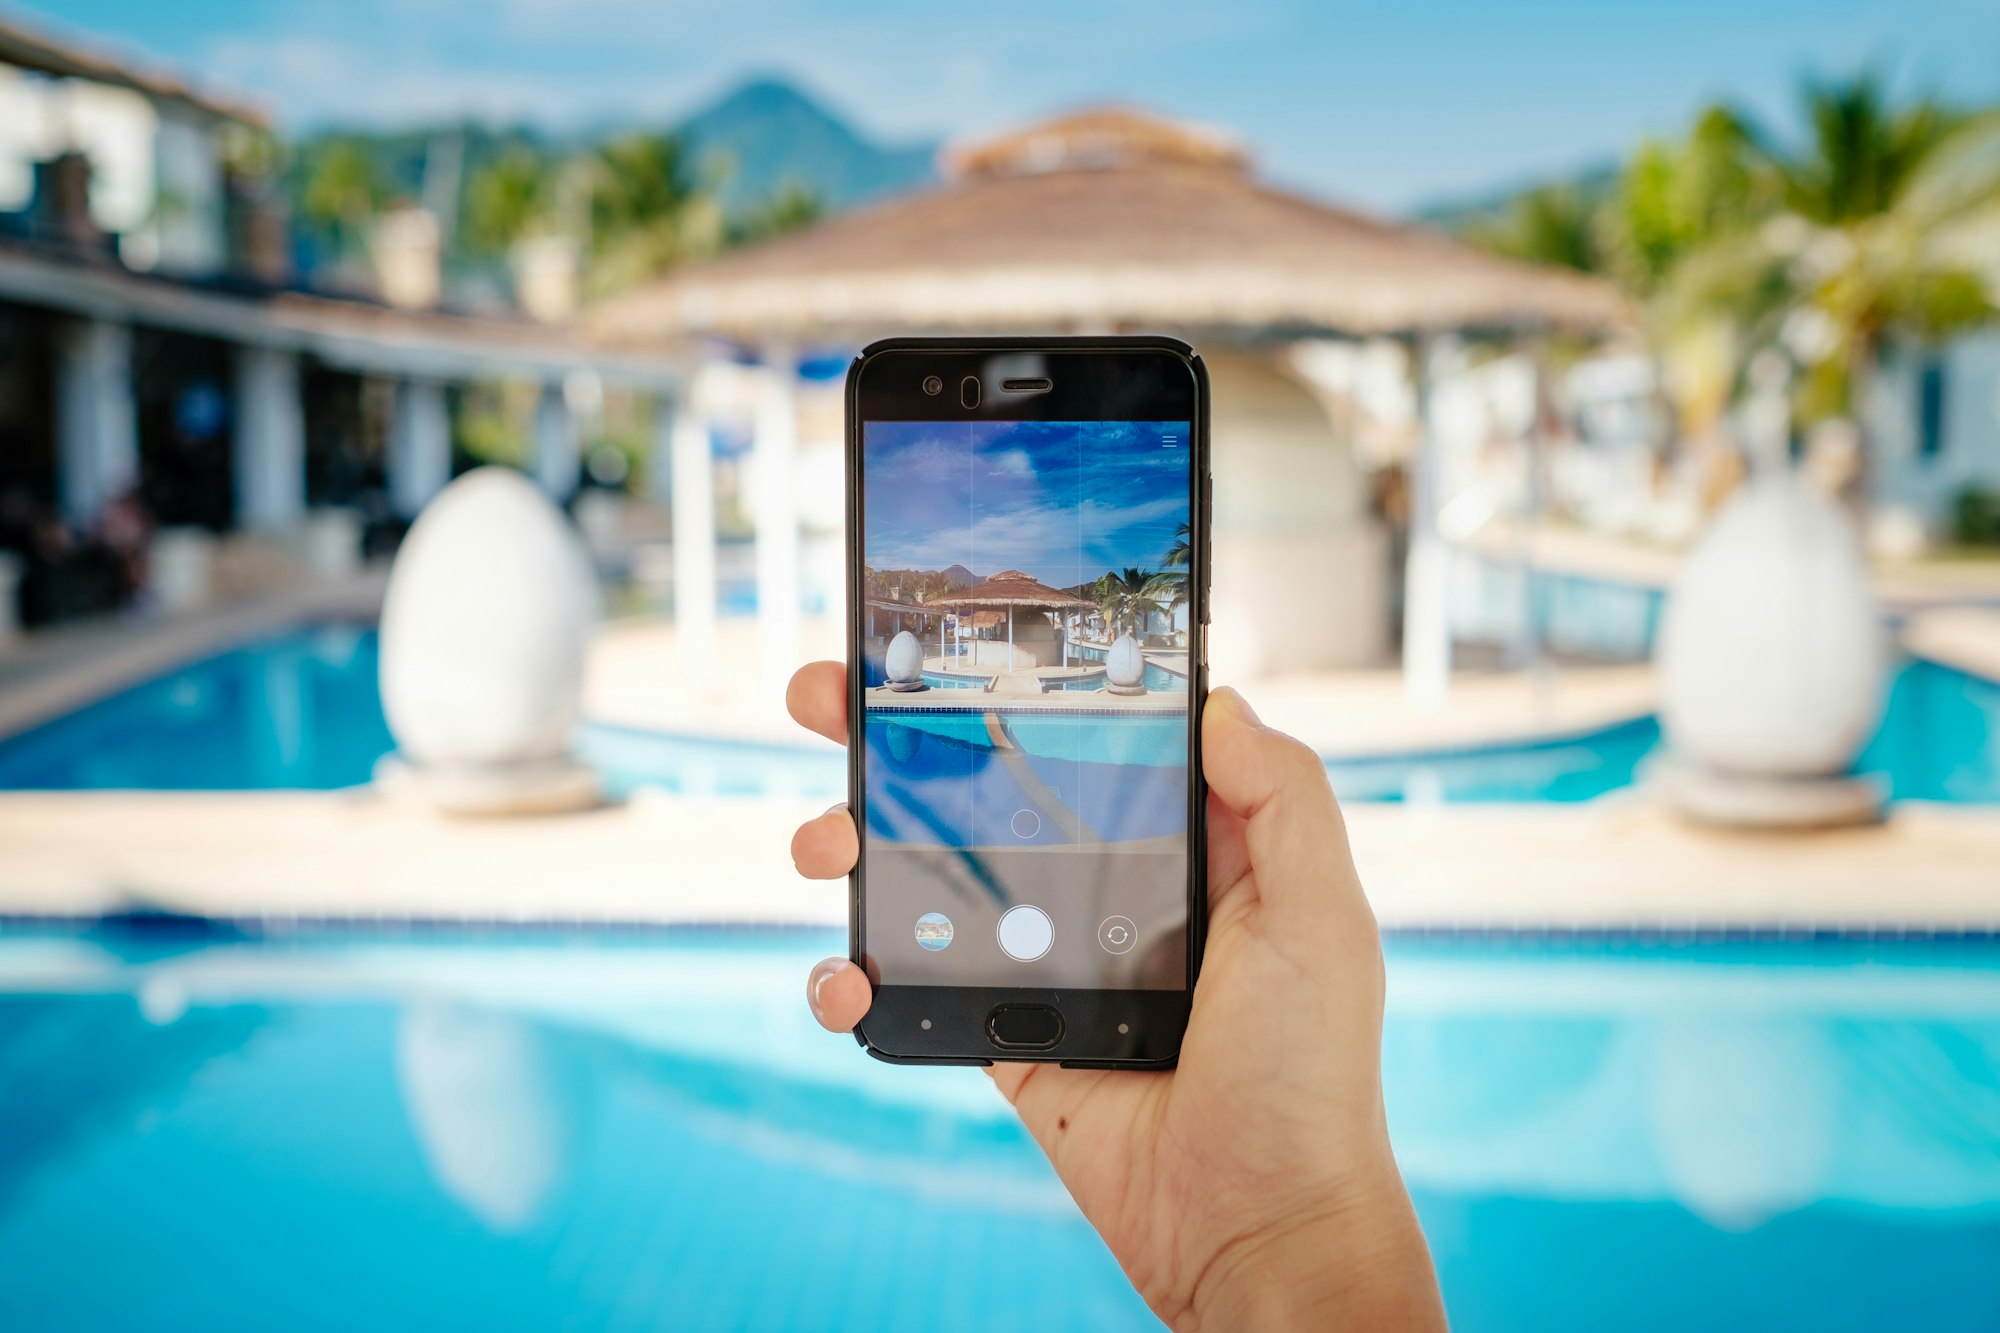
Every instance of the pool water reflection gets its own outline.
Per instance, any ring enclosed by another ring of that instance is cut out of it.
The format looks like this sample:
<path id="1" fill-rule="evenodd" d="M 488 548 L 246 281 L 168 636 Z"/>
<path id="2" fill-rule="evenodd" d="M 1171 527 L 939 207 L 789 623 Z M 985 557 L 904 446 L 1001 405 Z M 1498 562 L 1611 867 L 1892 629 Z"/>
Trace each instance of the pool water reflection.
<path id="1" fill-rule="evenodd" d="M 0 789 L 332 789 L 368 782 L 375 761 L 392 748 L 377 689 L 377 647 L 373 630 L 330 624 L 275 636 L 172 672 L 0 743 Z M 1661 743 L 1657 721 L 1646 717 L 1578 736 L 1460 751 L 1328 760 L 1335 788 L 1345 801 L 1585 801 L 1635 784 Z M 2000 685 L 1934 663 L 1906 664 L 1894 677 L 1882 724 L 1857 767 L 1885 780 L 1894 799 L 2000 804 Z M 846 764 L 832 749 L 679 736 L 594 724 L 582 728 L 579 745 L 616 797 L 641 786 L 694 794 L 798 796 L 830 802 L 845 796 Z M 1149 662 L 1149 689 L 1185 689 L 1185 679 Z"/>
<path id="2" fill-rule="evenodd" d="M 894 1070 L 814 1028 L 797 998 L 803 971 L 841 941 L 822 933 L 450 942 L 324 937 L 281 942 L 17 933 L 0 937 L 0 1320 L 8 1330 L 285 1327 L 1107 1329 L 1156 1327 L 1011 1115 L 975 1070 Z M 2000 1312 L 2000 947 L 1968 943 L 1625 946 L 1392 941 L 1384 1075 L 1394 1134 L 1458 1329 L 1992 1329 Z"/>

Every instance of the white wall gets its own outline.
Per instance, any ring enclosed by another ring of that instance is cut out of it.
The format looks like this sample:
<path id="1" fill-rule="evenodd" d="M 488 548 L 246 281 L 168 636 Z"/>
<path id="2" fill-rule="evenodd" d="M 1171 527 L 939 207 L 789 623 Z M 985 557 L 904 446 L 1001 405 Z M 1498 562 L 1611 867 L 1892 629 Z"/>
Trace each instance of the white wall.
<path id="1" fill-rule="evenodd" d="M 1905 507 L 1918 514 L 1939 538 L 1948 535 L 1955 496 L 1970 485 L 2000 492 L 2000 330 L 1991 330 L 1958 339 L 1943 350 L 1944 410 L 1939 452 L 1927 458 L 1920 453 L 1920 385 L 1926 358 L 1920 354 L 1900 354 L 1879 374 L 1870 415 L 1875 458 L 1873 493 L 1877 507 Z"/>
<path id="2" fill-rule="evenodd" d="M 1386 540 L 1367 514 L 1362 476 L 1350 447 L 1337 437 L 1323 407 L 1301 381 L 1267 361 L 1225 352 L 1211 355 L 1214 508 L 1211 657 L 1221 680 L 1246 680 L 1272 674 L 1378 663 L 1387 652 Z"/>

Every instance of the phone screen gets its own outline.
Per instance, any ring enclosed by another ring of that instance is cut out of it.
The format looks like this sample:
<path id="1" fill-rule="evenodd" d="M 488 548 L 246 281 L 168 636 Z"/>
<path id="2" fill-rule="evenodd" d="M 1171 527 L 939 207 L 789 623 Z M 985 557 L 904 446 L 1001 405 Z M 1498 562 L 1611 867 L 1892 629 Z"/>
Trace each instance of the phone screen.
<path id="1" fill-rule="evenodd" d="M 866 906 L 861 945 L 879 985 L 1178 990 L 1188 986 L 1190 648 L 1195 642 L 1193 521 L 1196 471 L 1189 420 L 864 420 L 861 424 L 863 770 Z"/>

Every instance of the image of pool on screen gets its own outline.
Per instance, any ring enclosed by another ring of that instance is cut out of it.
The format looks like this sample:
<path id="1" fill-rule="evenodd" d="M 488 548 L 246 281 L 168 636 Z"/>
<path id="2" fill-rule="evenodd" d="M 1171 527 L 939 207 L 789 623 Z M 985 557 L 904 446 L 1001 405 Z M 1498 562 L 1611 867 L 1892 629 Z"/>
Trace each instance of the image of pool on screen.
<path id="1" fill-rule="evenodd" d="M 1186 713 L 1146 714 L 1009 713 L 959 709 L 898 711 L 871 707 L 867 722 L 869 788 L 866 821 L 870 837 L 894 843 L 962 848 L 993 846 L 1044 847 L 1175 838 L 1185 833 L 1187 813 Z"/>
<path id="2" fill-rule="evenodd" d="M 864 427 L 863 656 L 869 707 L 964 707 L 977 702 L 1119 711 L 1184 706 L 1189 685 L 1192 553 L 1192 435 L 1186 422 L 870 422 Z"/>

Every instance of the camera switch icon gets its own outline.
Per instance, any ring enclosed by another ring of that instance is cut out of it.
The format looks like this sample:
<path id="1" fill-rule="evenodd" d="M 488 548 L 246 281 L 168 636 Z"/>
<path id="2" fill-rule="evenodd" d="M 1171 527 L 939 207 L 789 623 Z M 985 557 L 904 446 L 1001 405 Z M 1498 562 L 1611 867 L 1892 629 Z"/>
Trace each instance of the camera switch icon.
<path id="1" fill-rule="evenodd" d="M 1106 952 L 1120 956 L 1130 951 L 1136 943 L 1136 927 L 1130 919 L 1121 915 L 1113 915 L 1103 920 L 1098 931 L 1098 942 Z"/>

